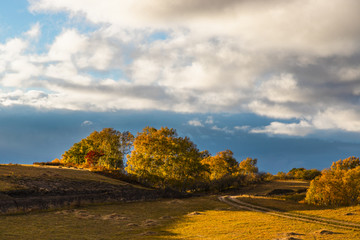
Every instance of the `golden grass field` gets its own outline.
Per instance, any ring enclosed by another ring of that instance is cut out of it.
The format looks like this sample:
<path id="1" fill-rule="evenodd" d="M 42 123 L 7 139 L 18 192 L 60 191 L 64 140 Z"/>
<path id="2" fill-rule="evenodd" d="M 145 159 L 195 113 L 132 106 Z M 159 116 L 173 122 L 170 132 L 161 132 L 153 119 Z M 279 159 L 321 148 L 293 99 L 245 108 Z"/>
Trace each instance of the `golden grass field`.
<path id="1" fill-rule="evenodd" d="M 0 216 L 0 239 L 271 239 L 282 238 L 292 232 L 300 235 L 293 236 L 299 239 L 360 239 L 360 232 L 329 227 L 318 224 L 308 223 L 271 216 L 261 213 L 239 210 L 218 201 L 215 196 L 204 197 L 176 200 L 163 200 L 151 202 L 123 203 L 119 204 L 86 206 L 76 209 L 61 210 L 4 216 Z M 333 215 L 341 215 L 355 208 L 342 208 L 334 210 Z M 323 235 L 316 232 L 326 228 L 335 234 Z M 312 210 L 312 214 L 326 216 L 327 212 Z M 353 220 L 358 222 L 358 218 Z"/>
<path id="2" fill-rule="evenodd" d="M 217 196 L 194 197 L 185 199 L 166 199 L 149 202 L 141 202 L 110 204 L 87 205 L 79 208 L 65 209 L 0 216 L 0 239 L 331 239 L 360 239 L 360 231 L 351 230 L 277 217 L 262 213 L 243 210 L 232 207 L 218 200 Z M 360 224 L 360 206 L 329 209 L 310 206 L 286 200 L 254 195 L 262 195 L 271 189 L 282 188 L 286 185 L 290 188 L 298 188 L 302 185 L 308 186 L 306 182 L 274 182 L 269 184 L 248 187 L 242 191 L 241 200 L 287 211 L 355 222 Z M 320 234 L 323 229 L 328 230 L 330 234 Z M 85 171 L 77 171 L 82 174 L 81 178 L 86 177 Z M 72 175 L 76 171 L 66 169 L 74 172 L 66 173 Z M 0 189 L 8 188 L 2 185 Z M 354 215 L 345 215 L 350 212 Z M 114 181 L 109 179 L 103 181 Z"/>

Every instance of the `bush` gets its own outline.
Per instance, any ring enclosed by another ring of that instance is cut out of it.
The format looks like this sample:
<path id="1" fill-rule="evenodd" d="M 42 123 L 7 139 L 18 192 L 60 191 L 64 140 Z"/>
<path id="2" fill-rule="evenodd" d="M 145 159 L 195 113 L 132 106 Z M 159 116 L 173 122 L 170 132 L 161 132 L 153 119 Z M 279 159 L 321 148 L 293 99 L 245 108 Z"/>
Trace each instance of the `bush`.
<path id="1" fill-rule="evenodd" d="M 293 168 L 286 174 L 286 178 L 289 179 L 309 180 L 313 180 L 314 179 L 318 176 L 322 174 L 321 173 L 320 171 L 316 169 L 312 169 L 308 170 L 304 168 Z"/>
<path id="2" fill-rule="evenodd" d="M 305 202 L 310 204 L 330 206 L 342 206 L 355 205 L 360 203 L 360 163 L 359 158 L 351 157 L 346 159 L 337 161 L 333 163 L 330 169 L 323 170 L 321 176 L 318 177 L 311 181 L 310 187 L 307 192 Z"/>
<path id="3" fill-rule="evenodd" d="M 283 172 L 279 172 L 274 176 L 276 180 L 277 179 L 283 180 L 287 179 L 287 174 Z"/>
<path id="4" fill-rule="evenodd" d="M 44 166 L 62 166 L 62 162 L 61 164 L 60 160 L 56 159 L 51 162 L 33 162 L 33 165 Z"/>
<path id="5" fill-rule="evenodd" d="M 260 173 L 260 175 L 259 175 L 262 181 L 266 181 L 266 182 L 275 180 L 276 178 L 275 176 L 270 173 Z"/>

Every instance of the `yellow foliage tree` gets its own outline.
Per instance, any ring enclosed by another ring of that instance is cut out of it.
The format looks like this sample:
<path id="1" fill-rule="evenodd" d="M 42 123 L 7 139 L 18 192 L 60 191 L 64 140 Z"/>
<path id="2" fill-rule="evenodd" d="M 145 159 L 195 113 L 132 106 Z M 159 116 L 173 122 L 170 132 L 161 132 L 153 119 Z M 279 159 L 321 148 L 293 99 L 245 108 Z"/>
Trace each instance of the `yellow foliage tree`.
<path id="1" fill-rule="evenodd" d="M 205 169 L 200 162 L 201 158 L 201 154 L 194 143 L 187 137 L 178 137 L 175 129 L 164 127 L 158 130 L 151 127 L 145 127 L 142 132 L 138 133 L 134 141 L 134 148 L 131 154 L 128 158 L 126 170 L 129 173 L 138 177 L 142 180 L 155 186 L 163 188 L 170 186 L 179 190 L 185 190 L 188 185 L 200 177 Z"/>
<path id="2" fill-rule="evenodd" d="M 214 180 L 219 179 L 225 176 L 231 175 L 237 172 L 238 170 L 238 164 L 236 160 L 233 156 L 233 152 L 229 150 L 224 150 L 226 151 L 219 152 L 214 156 L 207 155 L 201 162 L 206 166 L 208 167 L 209 171 L 208 175 L 210 180 Z"/>
<path id="3" fill-rule="evenodd" d="M 257 162 L 257 159 L 253 159 L 248 157 L 244 160 L 240 162 L 239 167 L 240 172 L 247 175 L 254 174 L 258 173 L 258 167 L 256 166 Z"/>
<path id="4" fill-rule="evenodd" d="M 323 170 L 321 176 L 312 180 L 309 188 L 306 195 L 305 201 L 310 204 L 332 206 L 339 206 L 354 205 L 360 203 L 360 163 L 359 158 L 351 157 L 346 159 L 337 161 L 333 163 L 330 169 Z"/>

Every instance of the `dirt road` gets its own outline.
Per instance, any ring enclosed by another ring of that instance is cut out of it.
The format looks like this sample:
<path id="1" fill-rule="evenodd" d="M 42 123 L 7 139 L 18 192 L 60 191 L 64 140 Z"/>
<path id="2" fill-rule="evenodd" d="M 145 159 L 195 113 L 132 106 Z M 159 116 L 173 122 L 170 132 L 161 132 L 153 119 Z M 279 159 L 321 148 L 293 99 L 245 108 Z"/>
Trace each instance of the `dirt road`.
<path id="1" fill-rule="evenodd" d="M 270 208 L 252 204 L 241 201 L 234 196 L 219 196 L 219 200 L 225 203 L 234 207 L 250 211 L 260 212 L 266 214 L 284 218 L 306 222 L 313 223 L 321 224 L 327 226 L 335 227 L 343 229 L 360 231 L 360 224 L 344 221 L 329 219 L 321 217 L 306 215 L 305 214 L 285 212 Z"/>

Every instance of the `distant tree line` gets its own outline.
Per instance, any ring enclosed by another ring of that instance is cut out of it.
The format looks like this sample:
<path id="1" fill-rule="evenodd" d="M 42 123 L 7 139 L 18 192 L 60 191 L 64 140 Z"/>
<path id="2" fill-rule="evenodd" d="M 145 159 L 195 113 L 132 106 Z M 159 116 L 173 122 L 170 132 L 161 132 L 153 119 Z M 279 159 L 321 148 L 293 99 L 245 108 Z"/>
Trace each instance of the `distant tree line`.
<path id="1" fill-rule="evenodd" d="M 321 171 L 320 171 L 316 169 L 295 168 L 292 168 L 288 173 L 280 172 L 279 172 L 275 175 L 274 176 L 275 179 L 287 180 L 291 179 L 292 180 L 312 180 L 321 175 Z"/>
<path id="2" fill-rule="evenodd" d="M 234 157 L 232 151 L 228 150 L 220 152 L 213 156 L 206 150 L 201 152 L 194 143 L 187 137 L 179 137 L 175 129 L 164 127 L 158 129 L 151 127 L 146 127 L 134 137 L 130 132 L 120 132 L 110 128 L 106 128 L 99 132 L 95 131 L 87 137 L 74 145 L 62 155 L 62 159 L 52 161 L 63 165 L 90 168 L 97 170 L 117 170 L 136 179 L 140 182 L 149 186 L 160 188 L 172 188 L 181 191 L 220 191 L 252 182 L 261 180 L 259 175 L 257 165 L 257 159 L 248 158 L 238 163 Z"/>

